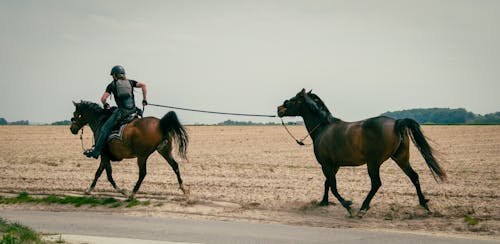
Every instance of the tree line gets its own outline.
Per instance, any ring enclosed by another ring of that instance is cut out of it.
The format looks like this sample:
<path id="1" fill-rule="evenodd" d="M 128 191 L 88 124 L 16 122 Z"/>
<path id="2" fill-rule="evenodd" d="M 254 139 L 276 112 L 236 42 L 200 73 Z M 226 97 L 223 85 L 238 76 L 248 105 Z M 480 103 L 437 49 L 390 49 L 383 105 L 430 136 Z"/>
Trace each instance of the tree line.
<path id="1" fill-rule="evenodd" d="M 391 117 L 396 119 L 407 118 L 411 118 L 422 124 L 500 124 L 500 112 L 492 113 L 484 115 L 475 114 L 466 110 L 462 108 L 455 109 L 445 108 L 430 108 L 428 109 L 413 109 L 389 112 L 384 113 L 381 115 Z"/>
<path id="2" fill-rule="evenodd" d="M 500 124 L 500 112 L 492 113 L 484 115 L 475 114 L 462 108 L 455 109 L 445 108 L 432 108 L 424 109 L 420 108 L 418 109 L 414 109 L 395 111 L 393 112 L 389 111 L 380 115 L 391 117 L 396 119 L 411 118 L 422 124 Z M 248 121 L 241 121 L 227 120 L 216 124 L 219 125 L 278 125 L 281 123 L 270 122 L 264 123 Z M 0 125 L 28 125 L 30 124 L 28 120 L 24 120 L 9 122 L 4 118 L 0 118 Z M 46 125 L 70 125 L 71 121 L 66 120 L 54 122 Z M 298 121 L 296 122 L 287 122 L 287 125 L 303 125 L 303 121 Z M 194 124 L 197 125 L 205 125 L 203 124 Z"/>

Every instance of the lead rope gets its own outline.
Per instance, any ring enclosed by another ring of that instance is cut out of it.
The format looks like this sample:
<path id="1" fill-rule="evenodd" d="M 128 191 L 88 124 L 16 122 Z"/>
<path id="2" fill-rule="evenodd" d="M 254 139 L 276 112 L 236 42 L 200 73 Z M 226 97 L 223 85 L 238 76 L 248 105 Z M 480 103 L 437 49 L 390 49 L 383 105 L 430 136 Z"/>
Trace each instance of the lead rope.
<path id="1" fill-rule="evenodd" d="M 297 144 L 303 146 L 305 145 L 303 141 L 313 133 L 321 124 L 321 122 L 318 123 L 309 133 L 300 140 L 299 140 L 289 131 L 282 118 L 280 118 L 283 126 L 290 136 L 295 140 Z M 307 147 L 308 146 L 312 145 L 312 142 L 311 144 L 307 144 Z"/>

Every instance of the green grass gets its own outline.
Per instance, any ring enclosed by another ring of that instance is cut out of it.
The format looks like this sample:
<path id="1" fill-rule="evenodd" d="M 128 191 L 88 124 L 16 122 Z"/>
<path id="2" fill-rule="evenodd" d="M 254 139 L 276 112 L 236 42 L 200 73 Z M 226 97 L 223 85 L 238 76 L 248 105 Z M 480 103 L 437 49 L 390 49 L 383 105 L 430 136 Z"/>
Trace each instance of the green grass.
<path id="1" fill-rule="evenodd" d="M 28 243 L 42 243 L 39 235 L 35 232 L 29 228 L 21 225 L 17 223 L 9 223 L 0 217 L 0 235 L 3 239 L 0 239 L 0 244 Z"/>
<path id="2" fill-rule="evenodd" d="M 62 197 L 54 195 L 50 195 L 46 197 L 40 198 L 35 198 L 31 196 L 26 192 L 21 192 L 17 197 L 7 198 L 0 195 L 0 204 L 8 204 L 31 203 L 36 203 L 59 204 L 71 204 L 77 207 L 84 205 L 88 205 L 92 207 L 102 205 L 107 206 L 110 208 L 116 208 L 122 206 L 122 202 L 116 199 L 111 197 L 102 199 L 91 197 L 84 197 L 66 196 Z M 128 208 L 133 207 L 138 205 L 142 205 L 146 206 L 150 205 L 150 201 L 141 202 L 137 200 L 130 200 L 126 206 Z"/>

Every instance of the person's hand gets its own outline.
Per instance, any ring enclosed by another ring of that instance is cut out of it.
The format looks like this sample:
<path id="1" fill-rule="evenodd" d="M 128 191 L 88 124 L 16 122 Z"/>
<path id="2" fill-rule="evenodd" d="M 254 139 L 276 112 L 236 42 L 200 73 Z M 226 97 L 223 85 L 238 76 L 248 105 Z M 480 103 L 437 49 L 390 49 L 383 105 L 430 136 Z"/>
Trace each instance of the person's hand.
<path id="1" fill-rule="evenodd" d="M 148 103 L 146 99 L 145 98 L 142 102 L 143 107 L 144 106 L 148 105 Z"/>
<path id="2" fill-rule="evenodd" d="M 106 110 L 110 109 L 110 105 L 107 103 L 106 102 L 103 106 L 105 110 L 106 108 Z"/>

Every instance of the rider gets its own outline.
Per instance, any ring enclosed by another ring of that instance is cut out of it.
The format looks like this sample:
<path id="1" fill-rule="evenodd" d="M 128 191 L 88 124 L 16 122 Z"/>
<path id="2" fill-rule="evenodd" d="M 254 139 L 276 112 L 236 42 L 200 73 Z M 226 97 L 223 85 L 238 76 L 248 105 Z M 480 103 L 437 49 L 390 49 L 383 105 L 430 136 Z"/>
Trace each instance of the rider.
<path id="1" fill-rule="evenodd" d="M 133 91 L 133 87 L 141 88 L 143 95 L 142 105 L 144 106 L 148 105 L 146 97 L 147 93 L 146 84 L 144 83 L 133 80 L 128 80 L 125 75 L 125 69 L 120 65 L 116 65 L 111 70 L 110 74 L 113 78 L 113 80 L 107 87 L 101 98 L 102 105 L 106 110 L 110 107 L 107 101 L 108 97 L 112 94 L 118 107 L 107 120 L 103 125 L 97 134 L 97 138 L 94 146 L 90 149 L 84 152 L 84 155 L 88 157 L 98 158 L 101 153 L 102 148 L 111 129 L 115 125 L 122 119 L 137 111 L 136 109 Z"/>

